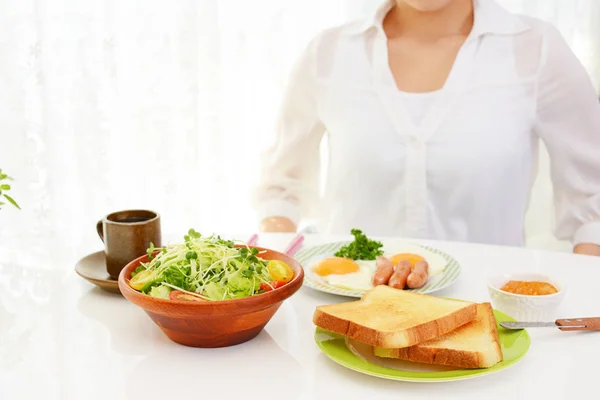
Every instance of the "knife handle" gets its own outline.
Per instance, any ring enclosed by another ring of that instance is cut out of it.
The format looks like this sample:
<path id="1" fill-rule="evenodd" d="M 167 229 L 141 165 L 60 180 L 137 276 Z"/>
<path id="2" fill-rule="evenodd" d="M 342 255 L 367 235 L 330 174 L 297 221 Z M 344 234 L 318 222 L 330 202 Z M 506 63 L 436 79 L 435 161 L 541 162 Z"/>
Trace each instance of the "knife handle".
<path id="1" fill-rule="evenodd" d="M 595 318 L 582 318 L 560 319 L 555 322 L 560 329 L 566 331 L 579 331 L 600 330 L 600 316 Z"/>

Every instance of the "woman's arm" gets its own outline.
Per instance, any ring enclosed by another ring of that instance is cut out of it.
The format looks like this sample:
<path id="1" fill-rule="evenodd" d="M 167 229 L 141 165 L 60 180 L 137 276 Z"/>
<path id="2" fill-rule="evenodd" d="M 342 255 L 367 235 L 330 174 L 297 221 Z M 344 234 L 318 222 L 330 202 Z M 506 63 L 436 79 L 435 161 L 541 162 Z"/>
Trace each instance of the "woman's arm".
<path id="1" fill-rule="evenodd" d="M 325 129 L 318 116 L 315 95 L 315 82 L 314 75 L 315 61 L 315 40 L 307 48 L 294 67 L 285 93 L 281 111 L 277 123 L 274 142 L 262 156 L 263 161 L 259 187 L 257 191 L 256 204 L 261 221 L 260 228 L 262 232 L 286 232 L 295 231 L 299 221 L 317 201 L 320 164 L 320 144 Z"/>
<path id="2" fill-rule="evenodd" d="M 599 245 L 584 243 L 585 244 L 580 244 L 574 247 L 574 253 L 578 254 L 594 256 L 600 256 L 600 245 Z"/>
<path id="3" fill-rule="evenodd" d="M 576 253 L 600 255 L 600 102 L 587 73 L 556 28 L 549 28 L 544 42 L 543 51 L 544 59 L 541 67 L 538 85 L 538 103 L 536 131 L 544 142 L 550 155 L 551 165 L 551 174 L 554 187 L 556 216 L 556 235 L 560 239 L 572 241 Z"/>
<path id="4" fill-rule="evenodd" d="M 267 217 L 261 220 L 259 227 L 261 232 L 297 232 L 297 224 L 292 221 L 288 218 L 279 216 L 273 217 Z"/>

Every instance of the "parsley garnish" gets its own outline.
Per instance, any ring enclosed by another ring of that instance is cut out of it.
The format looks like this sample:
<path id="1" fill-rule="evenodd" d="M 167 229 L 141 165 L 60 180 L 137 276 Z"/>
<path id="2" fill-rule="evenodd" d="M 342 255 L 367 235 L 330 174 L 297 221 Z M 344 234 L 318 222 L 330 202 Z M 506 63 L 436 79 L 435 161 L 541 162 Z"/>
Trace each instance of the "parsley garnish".
<path id="1" fill-rule="evenodd" d="M 380 242 L 372 240 L 362 233 L 362 231 L 357 229 L 352 229 L 351 234 L 355 237 L 354 241 L 343 247 L 337 252 L 335 254 L 336 257 L 343 257 L 355 260 L 375 260 L 378 256 L 383 255 L 383 249 L 382 251 L 383 244 Z"/>

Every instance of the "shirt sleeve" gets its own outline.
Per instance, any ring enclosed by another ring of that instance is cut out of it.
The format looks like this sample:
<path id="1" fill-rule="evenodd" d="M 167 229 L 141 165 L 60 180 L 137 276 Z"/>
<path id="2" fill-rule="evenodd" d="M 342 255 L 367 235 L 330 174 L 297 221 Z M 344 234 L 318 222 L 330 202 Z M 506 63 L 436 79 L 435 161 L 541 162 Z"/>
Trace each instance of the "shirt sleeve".
<path id="1" fill-rule="evenodd" d="M 555 235 L 561 240 L 569 240 L 574 245 L 585 243 L 600 244 L 600 103 L 590 78 L 585 69 L 556 28 L 548 27 L 544 40 L 538 87 L 536 132 L 543 141 L 550 155 L 551 175 L 554 188 L 554 199 L 556 218 Z"/>
<path id="2" fill-rule="evenodd" d="M 262 162 L 259 183 L 255 195 L 255 203 L 259 219 L 277 216 L 287 217 L 296 224 L 312 210 L 318 200 L 320 165 L 320 145 L 324 132 L 324 127 L 319 118 L 315 94 L 316 46 L 317 38 L 310 43 L 294 66 L 285 92 L 281 109 L 276 124 L 274 140 L 261 157 Z"/>

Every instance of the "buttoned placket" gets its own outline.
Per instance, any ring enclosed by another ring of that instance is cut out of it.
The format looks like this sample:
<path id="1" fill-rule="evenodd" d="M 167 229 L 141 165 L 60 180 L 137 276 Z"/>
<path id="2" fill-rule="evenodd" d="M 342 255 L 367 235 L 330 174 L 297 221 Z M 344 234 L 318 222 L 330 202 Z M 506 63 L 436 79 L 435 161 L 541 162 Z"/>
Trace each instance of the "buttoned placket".
<path id="1" fill-rule="evenodd" d="M 436 96 L 434 101 L 419 124 L 415 124 L 404 103 L 389 67 L 387 40 L 385 33 L 380 29 L 374 38 L 373 49 L 373 83 L 385 110 L 398 134 L 404 138 L 406 145 L 404 172 L 404 232 L 407 237 L 419 238 L 427 236 L 428 228 L 428 198 L 427 169 L 428 156 L 427 151 L 429 139 L 434 135 L 453 108 L 457 101 L 462 89 L 464 90 L 474 64 L 474 59 L 479 43 L 476 37 L 468 38 L 459 51 L 451 71 L 444 86 Z"/>

